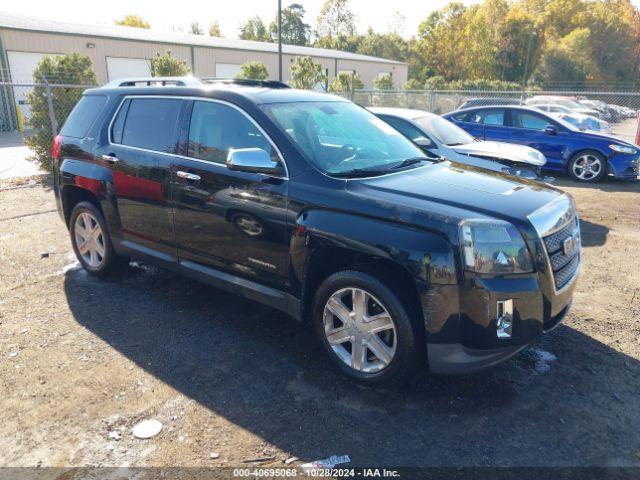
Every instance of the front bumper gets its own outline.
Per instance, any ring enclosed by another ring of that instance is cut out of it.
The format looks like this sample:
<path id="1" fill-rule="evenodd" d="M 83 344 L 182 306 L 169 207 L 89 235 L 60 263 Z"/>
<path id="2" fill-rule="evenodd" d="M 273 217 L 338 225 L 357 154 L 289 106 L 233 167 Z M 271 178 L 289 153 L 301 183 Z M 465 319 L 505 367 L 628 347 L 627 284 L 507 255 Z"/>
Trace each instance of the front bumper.
<path id="1" fill-rule="evenodd" d="M 609 172 L 614 175 L 614 177 L 622 179 L 634 179 L 640 177 L 640 155 L 615 154 L 608 158 Z"/>
<path id="2" fill-rule="evenodd" d="M 460 343 L 444 344 L 427 344 L 427 352 L 430 371 L 437 374 L 466 374 L 486 369 L 496 365 L 514 356 L 533 342 L 532 340 L 528 342 L 490 349 L 480 349 L 467 347 Z M 559 325 L 568 312 L 571 305 L 569 304 L 557 315 L 544 324 L 543 332 L 547 333 Z"/>

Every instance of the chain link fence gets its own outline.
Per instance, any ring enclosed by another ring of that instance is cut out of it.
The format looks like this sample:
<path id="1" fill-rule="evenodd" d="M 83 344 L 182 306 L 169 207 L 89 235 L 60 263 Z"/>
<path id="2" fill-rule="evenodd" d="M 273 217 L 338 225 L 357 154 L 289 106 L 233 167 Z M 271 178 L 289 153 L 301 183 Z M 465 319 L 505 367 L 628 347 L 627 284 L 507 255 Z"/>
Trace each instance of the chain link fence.
<path id="1" fill-rule="evenodd" d="M 64 83 L 65 78 L 32 80 L 28 79 L 7 81 L 5 74 L 0 78 L 0 113 L 0 182 L 6 183 L 7 179 L 30 176 L 46 172 L 33 160 L 34 151 L 25 145 L 32 139 L 40 135 L 40 143 L 45 143 L 53 138 L 84 90 L 93 86 Z M 561 98 L 580 100 L 585 105 L 598 111 L 601 118 L 611 123 L 611 133 L 634 143 L 637 127 L 637 113 L 640 109 L 640 91 L 568 91 L 564 90 L 550 91 L 484 91 L 438 90 L 428 91 L 406 90 L 357 90 L 341 93 L 345 97 L 365 107 L 377 106 L 419 109 L 438 114 L 444 114 L 464 106 L 475 105 L 494 105 L 502 103 L 526 104 L 556 97 L 553 101 L 557 101 Z"/>
<path id="2" fill-rule="evenodd" d="M 36 83 L 33 78 L 22 81 L 0 81 L 0 189 L 15 184 L 12 180 L 51 173 L 36 161 L 36 156 L 49 154 L 50 150 L 48 146 L 66 118 L 86 89 L 93 86 L 62 83 L 51 83 L 45 78 Z"/>
<path id="3" fill-rule="evenodd" d="M 417 109 L 441 115 L 464 107 L 508 104 L 529 106 L 553 103 L 566 106 L 571 109 L 572 105 L 576 100 L 580 101 L 580 107 L 592 110 L 592 114 L 609 123 L 611 128 L 609 132 L 627 141 L 635 143 L 637 127 L 637 116 L 640 109 L 640 91 L 626 91 L 544 90 L 511 91 L 467 90 L 358 90 L 351 92 L 344 92 L 339 94 L 365 107 L 388 107 Z"/>

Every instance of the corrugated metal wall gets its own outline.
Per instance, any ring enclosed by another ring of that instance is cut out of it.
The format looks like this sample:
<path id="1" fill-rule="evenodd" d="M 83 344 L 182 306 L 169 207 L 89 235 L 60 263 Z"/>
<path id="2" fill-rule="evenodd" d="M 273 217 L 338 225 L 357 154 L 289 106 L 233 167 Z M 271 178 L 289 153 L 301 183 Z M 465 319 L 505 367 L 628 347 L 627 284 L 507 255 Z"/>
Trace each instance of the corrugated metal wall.
<path id="1" fill-rule="evenodd" d="M 5 50 L 12 51 L 56 54 L 77 52 L 88 55 L 92 60 L 99 83 L 108 81 L 106 57 L 137 58 L 150 58 L 169 49 L 173 56 L 187 62 L 192 68 L 196 76 L 210 77 L 215 75 L 215 63 L 241 64 L 249 60 L 257 60 L 266 63 L 271 79 L 277 79 L 278 58 L 276 53 L 230 49 L 199 47 L 193 47 L 193 59 L 195 63 L 195 70 L 192 64 L 192 50 L 190 46 L 137 41 L 90 37 L 70 34 L 66 35 L 4 29 L 0 31 L 3 37 Z M 372 87 L 374 79 L 382 72 L 393 73 L 394 81 L 397 86 L 401 86 L 407 79 L 407 66 L 384 63 L 341 59 L 337 61 L 338 70 L 356 70 L 366 87 Z M 334 58 L 314 57 L 328 72 L 331 81 L 335 73 L 336 62 Z M 289 77 L 289 66 L 293 56 L 283 55 L 283 72 L 285 82 Z"/>

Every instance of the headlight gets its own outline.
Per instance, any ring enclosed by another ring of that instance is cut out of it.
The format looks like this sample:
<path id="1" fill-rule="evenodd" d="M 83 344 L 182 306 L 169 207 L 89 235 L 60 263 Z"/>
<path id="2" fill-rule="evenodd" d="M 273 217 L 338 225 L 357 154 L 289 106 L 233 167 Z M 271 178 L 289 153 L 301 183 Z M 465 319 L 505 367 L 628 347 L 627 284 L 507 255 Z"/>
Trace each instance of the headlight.
<path id="1" fill-rule="evenodd" d="M 460 223 L 460 231 L 464 269 L 478 273 L 497 274 L 529 273 L 533 271 L 533 264 L 531 256 L 519 231 L 510 223 L 498 220 L 471 220 Z"/>
<path id="2" fill-rule="evenodd" d="M 638 152 L 634 148 L 626 146 L 614 144 L 613 144 L 609 146 L 612 150 L 619 153 L 628 154 L 635 154 Z"/>

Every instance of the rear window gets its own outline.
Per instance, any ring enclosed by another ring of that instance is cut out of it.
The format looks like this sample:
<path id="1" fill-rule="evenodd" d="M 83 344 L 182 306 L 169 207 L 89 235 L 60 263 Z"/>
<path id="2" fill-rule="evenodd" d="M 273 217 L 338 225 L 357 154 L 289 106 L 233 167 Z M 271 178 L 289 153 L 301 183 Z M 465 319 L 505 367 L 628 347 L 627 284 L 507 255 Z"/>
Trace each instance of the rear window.
<path id="1" fill-rule="evenodd" d="M 74 108 L 67 119 L 60 133 L 60 135 L 77 138 L 84 138 L 87 134 L 89 129 L 96 119 L 103 106 L 105 105 L 107 99 L 105 96 L 90 95 L 83 96 Z"/>
<path id="2" fill-rule="evenodd" d="M 184 101 L 179 99 L 164 99 L 152 98 L 146 99 L 136 98 L 125 102 L 119 112 L 112 129 L 112 142 L 128 146 L 163 152 L 173 152 L 176 141 L 177 130 L 180 114 Z"/>

